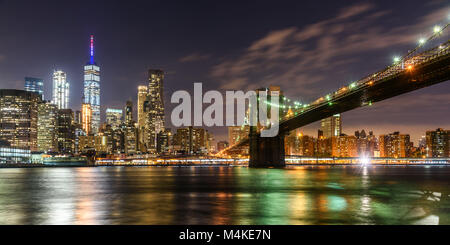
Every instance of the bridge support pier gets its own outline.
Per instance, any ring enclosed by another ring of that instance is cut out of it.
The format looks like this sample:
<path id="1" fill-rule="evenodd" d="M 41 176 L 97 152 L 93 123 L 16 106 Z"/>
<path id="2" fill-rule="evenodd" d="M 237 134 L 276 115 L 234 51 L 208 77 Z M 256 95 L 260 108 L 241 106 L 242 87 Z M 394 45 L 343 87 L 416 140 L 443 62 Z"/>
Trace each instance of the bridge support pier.
<path id="1" fill-rule="evenodd" d="M 264 138 L 259 135 L 256 131 L 256 127 L 251 127 L 249 139 L 249 144 L 250 156 L 249 167 L 254 168 L 268 168 L 272 167 L 277 168 L 283 168 L 286 166 L 285 161 L 285 152 L 284 135 L 279 135 L 275 137 L 271 138 Z"/>

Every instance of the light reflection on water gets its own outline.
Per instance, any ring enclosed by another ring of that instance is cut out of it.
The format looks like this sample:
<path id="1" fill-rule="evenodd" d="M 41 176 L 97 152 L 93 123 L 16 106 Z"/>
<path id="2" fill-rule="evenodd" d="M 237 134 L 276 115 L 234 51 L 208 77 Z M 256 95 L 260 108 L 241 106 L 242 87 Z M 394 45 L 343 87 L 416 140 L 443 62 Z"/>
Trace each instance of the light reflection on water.
<path id="1" fill-rule="evenodd" d="M 209 167 L 205 168 L 147 167 L 58 168 L 14 169 L 0 169 L 0 224 L 73 224 L 77 225 L 106 224 L 144 224 L 148 225 L 187 224 L 191 225 L 202 224 L 222 225 L 227 224 L 290 224 L 295 225 L 342 224 L 450 224 L 450 187 L 449 183 L 450 167 L 364 167 L 320 167 L 297 167 L 284 170 L 276 169 L 256 169 L 224 167 Z"/>

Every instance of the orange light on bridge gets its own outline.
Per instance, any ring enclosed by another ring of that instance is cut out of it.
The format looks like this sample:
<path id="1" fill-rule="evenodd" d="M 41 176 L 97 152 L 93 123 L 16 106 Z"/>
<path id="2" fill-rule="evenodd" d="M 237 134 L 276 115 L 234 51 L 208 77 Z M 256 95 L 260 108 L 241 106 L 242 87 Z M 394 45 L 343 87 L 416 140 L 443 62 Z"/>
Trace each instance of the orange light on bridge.
<path id="1" fill-rule="evenodd" d="M 410 66 L 407 66 L 407 70 L 412 71 L 413 70 L 413 66 L 412 65 L 408 65 Z"/>

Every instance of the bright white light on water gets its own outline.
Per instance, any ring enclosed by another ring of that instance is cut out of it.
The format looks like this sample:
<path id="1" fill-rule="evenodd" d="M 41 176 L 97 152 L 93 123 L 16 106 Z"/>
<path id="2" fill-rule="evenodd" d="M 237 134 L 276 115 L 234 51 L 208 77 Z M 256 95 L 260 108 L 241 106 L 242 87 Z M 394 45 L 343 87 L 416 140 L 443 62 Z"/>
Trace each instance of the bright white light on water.
<path id="1" fill-rule="evenodd" d="M 361 165 L 366 166 L 370 165 L 371 161 L 368 157 L 364 156 L 365 157 L 361 157 L 360 160 Z"/>

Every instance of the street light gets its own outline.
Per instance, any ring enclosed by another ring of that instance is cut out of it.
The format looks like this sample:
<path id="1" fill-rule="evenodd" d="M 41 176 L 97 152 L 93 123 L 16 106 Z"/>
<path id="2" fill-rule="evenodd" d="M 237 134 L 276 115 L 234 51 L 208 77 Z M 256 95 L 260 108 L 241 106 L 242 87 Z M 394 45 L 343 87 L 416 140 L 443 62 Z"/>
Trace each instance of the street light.
<path id="1" fill-rule="evenodd" d="M 435 26 L 433 29 L 434 33 L 436 33 L 436 34 L 442 31 L 442 28 L 439 26 Z"/>
<path id="2" fill-rule="evenodd" d="M 419 44 L 422 45 L 426 43 L 426 40 L 424 38 L 420 38 L 422 39 L 419 39 Z"/>
<path id="3" fill-rule="evenodd" d="M 393 59 L 394 63 L 396 63 L 400 62 L 401 58 L 397 56 L 396 55 Z"/>

